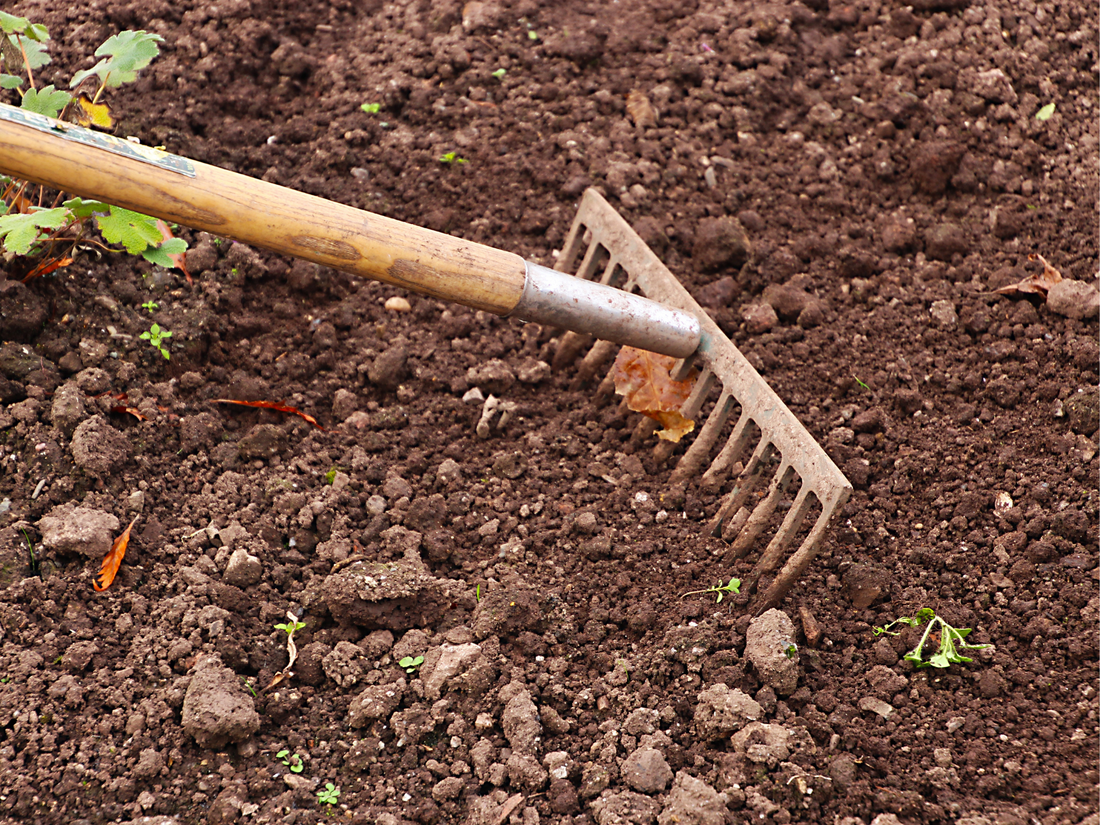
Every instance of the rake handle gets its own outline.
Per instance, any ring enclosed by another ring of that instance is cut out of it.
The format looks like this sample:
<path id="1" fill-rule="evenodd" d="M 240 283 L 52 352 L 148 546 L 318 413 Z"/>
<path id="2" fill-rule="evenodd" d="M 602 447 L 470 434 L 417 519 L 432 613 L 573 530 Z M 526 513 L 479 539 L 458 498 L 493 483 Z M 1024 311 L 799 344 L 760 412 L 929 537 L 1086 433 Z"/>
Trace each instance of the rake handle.
<path id="1" fill-rule="evenodd" d="M 191 161 L 50 119 L 51 128 L 29 125 L 23 111 L 0 103 L 0 172 L 83 197 L 105 201 L 131 210 L 389 284 L 499 315 L 511 313 L 521 298 L 526 280 L 526 263 L 521 256 L 412 225 L 196 161 Z"/>

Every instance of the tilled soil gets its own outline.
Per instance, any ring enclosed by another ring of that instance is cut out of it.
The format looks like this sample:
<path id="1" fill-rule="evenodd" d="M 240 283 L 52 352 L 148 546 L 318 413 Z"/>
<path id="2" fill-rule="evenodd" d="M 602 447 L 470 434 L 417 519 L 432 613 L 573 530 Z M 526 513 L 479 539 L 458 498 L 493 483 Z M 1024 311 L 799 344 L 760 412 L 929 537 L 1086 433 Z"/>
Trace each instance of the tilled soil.
<path id="1" fill-rule="evenodd" d="M 0 818 L 19 823 L 141 822 L 584 823 L 1074 823 L 1097 820 L 1097 708 L 1097 19 L 1089 4 L 950 0 L 836 3 L 562 2 L 128 2 L 71 6 L 24 2 L 9 10 L 49 26 L 59 87 L 112 32 L 139 27 L 164 35 L 162 53 L 135 86 L 113 97 L 121 134 L 206 162 L 554 264 L 583 189 L 598 187 L 685 284 L 844 471 L 855 489 L 815 560 L 777 612 L 754 618 L 747 597 L 682 596 L 750 572 L 760 547 L 736 562 L 706 526 L 736 479 L 672 485 L 636 415 L 574 383 L 575 363 L 552 369 L 559 331 L 499 319 L 186 230 L 193 281 L 121 255 L 91 255 L 27 286 L 0 280 Z M 946 669 L 917 669 L 904 659 L 920 632 L 875 637 L 871 629 L 925 607 L 992 647 Z M 1040 254 L 1071 281 L 1043 298 L 995 292 L 1041 269 Z M 91 587 L 107 546 L 137 517 L 118 579 L 103 593 Z M 137 336 L 154 321 L 173 332 L 167 360 Z M 512 405 L 508 419 L 475 432 L 489 394 Z M 216 399 L 279 401 L 318 419 L 227 404 Z M 288 664 L 287 611 L 302 621 L 292 675 L 277 680 Z M 328 782 L 341 791 L 332 806 L 317 801 Z"/>

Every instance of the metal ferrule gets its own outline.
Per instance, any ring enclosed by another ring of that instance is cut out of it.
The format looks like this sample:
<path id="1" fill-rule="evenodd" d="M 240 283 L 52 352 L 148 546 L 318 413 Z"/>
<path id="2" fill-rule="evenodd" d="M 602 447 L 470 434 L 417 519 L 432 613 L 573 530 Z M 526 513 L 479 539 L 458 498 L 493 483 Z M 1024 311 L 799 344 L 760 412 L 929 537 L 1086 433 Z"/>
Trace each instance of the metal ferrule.
<path id="1" fill-rule="evenodd" d="M 695 317 L 685 312 L 670 308 L 643 297 L 551 269 L 528 261 L 524 290 L 520 300 L 508 316 L 545 325 L 560 327 L 613 342 L 680 358 L 684 358 L 694 353 L 700 342 L 700 324 Z"/>

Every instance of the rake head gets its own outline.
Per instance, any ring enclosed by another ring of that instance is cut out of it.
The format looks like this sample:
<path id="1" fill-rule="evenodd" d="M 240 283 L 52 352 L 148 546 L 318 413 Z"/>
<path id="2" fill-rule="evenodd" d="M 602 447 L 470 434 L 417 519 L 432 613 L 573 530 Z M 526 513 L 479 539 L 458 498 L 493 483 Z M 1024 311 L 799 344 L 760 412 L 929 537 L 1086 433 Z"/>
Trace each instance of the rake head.
<path id="1" fill-rule="evenodd" d="M 707 527 L 708 533 L 729 540 L 728 561 L 738 559 L 763 546 L 751 574 L 744 580 L 742 592 L 753 594 L 752 610 L 757 614 L 779 604 L 813 559 L 833 519 L 850 495 L 851 485 L 827 454 L 721 330 L 628 224 L 594 189 L 586 191 L 557 264 L 559 270 L 636 293 L 697 316 L 703 330 L 698 351 L 678 362 L 671 377 L 680 381 L 699 369 L 691 395 L 680 412 L 690 419 L 706 416 L 672 470 L 670 482 L 726 491 Z M 618 345 L 597 340 L 579 363 L 577 381 L 589 381 L 611 361 Z M 576 362 L 592 338 L 567 332 L 554 358 L 555 368 Z M 658 462 L 668 461 L 680 445 L 661 440 L 653 451 Z M 610 374 L 604 378 L 598 393 L 611 393 L 615 384 Z M 639 426 L 651 434 L 654 424 L 646 418 Z"/>

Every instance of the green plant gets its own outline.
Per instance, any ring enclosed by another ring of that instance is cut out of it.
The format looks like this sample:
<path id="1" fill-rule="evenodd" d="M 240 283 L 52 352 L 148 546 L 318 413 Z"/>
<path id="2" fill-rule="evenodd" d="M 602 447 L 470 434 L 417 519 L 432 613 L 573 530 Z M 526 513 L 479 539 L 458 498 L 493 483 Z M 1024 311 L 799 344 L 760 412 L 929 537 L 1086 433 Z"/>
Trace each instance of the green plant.
<path id="1" fill-rule="evenodd" d="M 691 595 L 717 593 L 716 604 L 721 602 L 726 594 L 738 594 L 741 583 L 739 579 L 731 577 L 728 583 L 723 585 L 720 580 L 718 585 L 704 590 L 690 591 L 681 595 L 681 599 Z"/>
<path id="2" fill-rule="evenodd" d="M 1036 119 L 1040 121 L 1047 121 L 1054 115 L 1056 108 L 1056 104 L 1052 102 L 1045 105 L 1038 110 L 1035 116 Z"/>
<path id="3" fill-rule="evenodd" d="M 317 792 L 317 797 L 319 804 L 331 806 L 337 804 L 341 791 L 337 789 L 333 783 L 327 782 L 324 788 Z"/>
<path id="4" fill-rule="evenodd" d="M 853 376 L 856 383 L 864 389 L 870 391 L 870 387 L 867 384 L 857 377 Z"/>
<path id="5" fill-rule="evenodd" d="M 302 629 L 306 626 L 306 623 L 295 620 L 294 621 L 283 623 L 278 623 L 273 626 L 276 630 L 281 630 L 287 633 L 288 636 Z"/>
<path id="6" fill-rule="evenodd" d="M 420 655 L 415 657 L 407 656 L 398 661 L 398 665 L 406 670 L 407 674 L 414 674 L 424 662 L 424 657 Z"/>
<path id="7" fill-rule="evenodd" d="M 280 760 L 283 765 L 289 767 L 290 771 L 297 774 L 302 772 L 304 768 L 304 764 L 299 754 L 294 752 L 292 755 L 289 749 L 283 749 L 276 754 L 276 758 Z"/>
<path id="8" fill-rule="evenodd" d="M 26 542 L 28 550 L 29 561 L 29 565 L 32 575 L 41 576 L 39 563 L 36 557 L 32 540 L 27 532 L 25 528 L 20 528 Z"/>
<path id="9" fill-rule="evenodd" d="M 794 659 L 798 652 L 797 644 L 788 641 L 783 643 L 782 651 L 788 659 Z"/>
<path id="10" fill-rule="evenodd" d="M 326 473 L 324 477 L 326 485 L 333 485 L 336 475 L 344 469 L 338 465 L 333 465 Z"/>
<path id="11" fill-rule="evenodd" d="M 148 341 L 153 348 L 158 350 L 166 360 L 170 360 L 170 355 L 167 348 L 166 339 L 172 337 L 172 332 L 161 328 L 158 324 L 154 322 L 148 331 L 144 332 L 139 335 L 139 339 Z"/>
<path id="12" fill-rule="evenodd" d="M 481 587 L 480 583 L 475 586 L 475 601 L 480 604 L 481 598 Z"/>
<path id="13" fill-rule="evenodd" d="M 960 654 L 959 649 L 978 650 L 992 648 L 989 644 L 969 644 L 964 640 L 971 632 L 970 628 L 953 628 L 930 608 L 923 608 L 913 617 L 901 617 L 882 627 L 874 627 L 872 632 L 875 636 L 885 634 L 895 636 L 900 633 L 890 629 L 899 624 L 903 624 L 915 627 L 928 624 L 918 645 L 903 657 L 917 668 L 929 667 L 946 668 L 955 663 L 967 663 L 973 660 Z M 932 632 L 938 625 L 940 640 L 939 651 L 925 660 L 922 654 L 923 647 Z"/>
<path id="14" fill-rule="evenodd" d="M 363 112 L 370 114 L 378 114 L 381 109 L 381 104 L 376 102 L 370 103 L 363 103 L 360 107 Z"/>
<path id="15" fill-rule="evenodd" d="M 253 697 L 258 697 L 258 693 L 250 682 L 244 676 L 240 676 L 242 683 L 249 692 Z"/>
<path id="16" fill-rule="evenodd" d="M 141 304 L 141 308 L 145 309 L 151 313 L 159 309 L 159 303 L 151 299 Z"/>
<path id="17" fill-rule="evenodd" d="M 503 80 L 507 72 L 505 68 L 500 68 L 491 73 L 491 76 L 498 80 Z"/>
<path id="18" fill-rule="evenodd" d="M 452 151 L 444 154 L 439 158 L 440 162 L 451 165 L 459 165 L 468 163 L 467 159 L 458 156 L 456 152 Z"/>
<path id="19" fill-rule="evenodd" d="M 49 206 L 45 205 L 46 189 L 22 180 L 0 177 L 0 245 L 9 260 L 27 257 L 22 280 L 26 282 L 72 263 L 72 254 L 81 245 L 112 249 L 89 236 L 93 222 L 106 244 L 122 244 L 126 251 L 167 268 L 177 265 L 172 256 L 179 256 L 188 248 L 185 241 L 173 237 L 170 229 L 162 221 L 105 203 L 57 195 Z M 143 31 L 123 31 L 108 38 L 94 53 L 102 59 L 91 68 L 77 72 L 68 84 L 77 94 L 56 89 L 53 84 L 39 87 L 34 74 L 49 63 L 47 27 L 0 11 L 0 45 L 5 59 L 0 75 L 0 88 L 18 92 L 22 110 L 58 120 L 74 120 L 83 125 L 110 128 L 113 122 L 107 104 L 99 102 L 105 90 L 133 81 L 159 52 L 160 36 Z M 79 89 L 94 78 L 96 84 L 84 92 Z M 19 74 L 7 73 L 14 68 L 26 76 Z"/>

